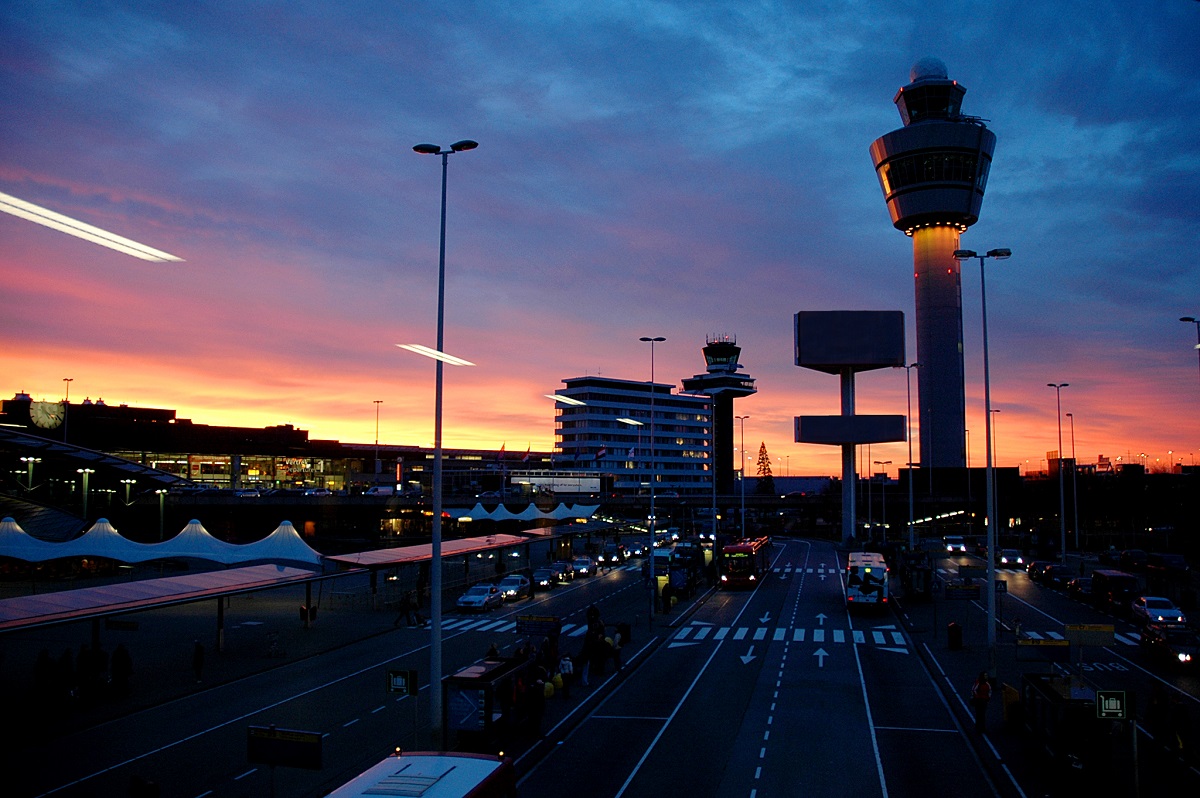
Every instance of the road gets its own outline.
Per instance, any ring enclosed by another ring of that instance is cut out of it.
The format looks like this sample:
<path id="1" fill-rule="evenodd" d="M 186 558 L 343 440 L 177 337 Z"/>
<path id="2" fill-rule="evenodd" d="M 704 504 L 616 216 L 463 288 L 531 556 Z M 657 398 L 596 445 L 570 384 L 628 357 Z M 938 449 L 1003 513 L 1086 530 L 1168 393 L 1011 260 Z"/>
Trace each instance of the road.
<path id="1" fill-rule="evenodd" d="M 563 620 L 562 650 L 579 649 L 588 606 L 597 606 L 607 623 L 631 622 L 634 636 L 624 650 L 625 668 L 554 704 L 546 719 L 547 743 L 517 757 L 523 795 L 621 796 L 666 795 L 760 796 L 810 794 L 873 796 L 1057 795 L 1035 759 L 1023 758 L 999 729 L 982 738 L 964 727 L 963 682 L 981 651 L 949 652 L 939 631 L 950 619 L 981 635 L 985 616 L 980 602 L 942 602 L 877 614 L 847 613 L 838 552 L 829 542 L 776 541 L 772 573 L 755 591 L 702 593 L 672 614 L 646 621 L 647 596 L 637 563 L 478 616 L 446 615 L 444 657 L 448 673 L 477 662 L 492 642 L 509 654 L 518 644 L 517 614 L 553 615 Z M 397 747 L 428 747 L 428 631 L 402 627 L 239 679 L 40 745 L 18 750 L 8 793 L 15 796 L 126 796 L 135 777 L 157 782 L 164 798 L 267 795 L 320 796 Z M 1117 630 L 1114 645 L 1076 651 L 1077 666 L 1100 687 L 1148 697 L 1156 684 L 1176 695 L 1194 717 L 1200 717 L 1199 678 L 1144 660 L 1133 626 L 1032 582 L 1022 572 L 1006 571 L 1008 591 L 1000 603 L 1002 619 L 1020 618 L 1023 634 L 1049 639 L 1063 636 L 1065 624 L 1113 623 Z M 247 727 L 272 725 L 321 733 L 323 769 L 264 768 L 246 762 Z M 1195 768 L 1149 768 L 1139 774 L 1144 796 L 1180 783 L 1200 787 Z M 415 699 L 385 692 L 385 674 L 390 669 L 416 669 L 422 689 Z M 978 560 L 960 555 L 936 563 L 943 576 Z"/>

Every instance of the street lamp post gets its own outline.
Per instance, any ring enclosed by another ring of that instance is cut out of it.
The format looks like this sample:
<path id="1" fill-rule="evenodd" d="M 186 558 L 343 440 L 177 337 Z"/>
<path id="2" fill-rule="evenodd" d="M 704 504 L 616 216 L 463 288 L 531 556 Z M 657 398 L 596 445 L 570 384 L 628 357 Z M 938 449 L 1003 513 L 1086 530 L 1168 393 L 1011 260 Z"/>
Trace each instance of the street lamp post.
<path id="1" fill-rule="evenodd" d="M 70 412 L 69 407 L 69 392 L 70 384 L 74 378 L 63 378 L 65 385 L 65 390 L 63 416 L 63 442 L 66 443 L 68 438 L 68 429 Z"/>
<path id="2" fill-rule="evenodd" d="M 443 747 L 442 734 L 442 563 L 441 559 L 443 494 L 442 406 L 443 402 L 443 359 L 435 356 L 435 412 L 433 482 L 433 516 L 431 528 L 430 595 L 431 652 L 430 657 L 431 738 L 436 746 Z M 441 156 L 442 167 L 436 348 L 439 354 L 444 353 L 445 261 L 447 188 L 447 165 L 449 154 L 472 150 L 478 146 L 477 142 L 463 139 L 444 150 L 439 145 L 419 144 L 413 147 L 414 152 Z"/>
<path id="3" fill-rule="evenodd" d="M 85 468 L 81 468 L 76 470 L 82 477 L 82 514 L 85 522 L 87 521 L 88 509 L 89 487 L 89 478 L 92 473 L 96 473 L 94 469 Z"/>
<path id="4" fill-rule="evenodd" d="M 908 544 L 910 552 L 915 549 L 914 512 L 913 467 L 911 425 L 912 416 L 911 409 L 911 370 L 921 365 L 915 362 L 911 364 L 895 367 L 906 369 L 906 399 L 907 403 L 906 432 L 908 451 Z"/>
<path id="5" fill-rule="evenodd" d="M 886 493 L 887 473 L 886 466 L 893 462 L 888 460 L 886 461 L 874 461 L 874 464 L 884 466 L 884 480 L 881 486 L 881 524 L 883 528 L 883 542 L 887 541 L 886 498 Z"/>
<path id="6" fill-rule="evenodd" d="M 650 565 L 649 570 L 650 591 L 648 625 L 652 629 L 654 616 L 657 607 L 658 595 L 657 578 L 655 572 L 655 558 L 654 554 L 657 522 L 655 507 L 655 486 L 657 475 L 655 424 L 655 345 L 666 340 L 663 336 L 642 336 L 639 340 L 650 344 L 651 356 L 649 445 L 650 478 L 649 483 L 649 529 L 650 533 L 649 550 Z"/>
<path id="7" fill-rule="evenodd" d="M 1073 522 L 1076 551 L 1080 551 L 1080 537 L 1078 507 L 1077 484 L 1077 465 L 1075 449 L 1074 418 L 1073 413 L 1067 413 L 1066 415 L 1070 420 L 1070 430 L 1072 457 L 1072 482 L 1073 504 Z"/>
<path id="8" fill-rule="evenodd" d="M 168 493 L 168 489 L 157 489 L 155 492 L 158 497 L 159 511 L 159 542 L 164 541 L 165 511 L 165 498 Z"/>
<path id="9" fill-rule="evenodd" d="M 22 457 L 19 459 L 27 465 L 27 483 L 26 490 L 30 492 L 33 490 L 33 474 L 34 464 L 42 461 L 42 458 L 29 456 L 27 457 Z"/>
<path id="10" fill-rule="evenodd" d="M 1069 386 L 1068 383 L 1050 383 L 1046 385 L 1056 390 L 1056 418 L 1058 434 L 1058 476 L 1060 499 L 1060 537 L 1061 553 L 1060 558 L 1062 563 L 1066 565 L 1066 536 L 1065 513 L 1065 494 L 1063 468 L 1062 436 L 1061 389 Z"/>
<path id="11" fill-rule="evenodd" d="M 136 483 L 138 480 L 131 478 L 121 480 L 120 481 L 124 486 L 124 491 L 125 495 L 124 499 L 124 503 L 127 507 L 131 504 L 130 495 L 131 486 Z"/>
<path id="12" fill-rule="evenodd" d="M 741 455 L 739 459 L 741 483 L 740 489 L 741 519 L 741 535 L 743 539 L 746 538 L 745 507 L 745 462 L 744 433 L 744 421 L 751 417 L 748 415 L 738 415 L 734 418 L 739 421 L 740 429 L 740 439 Z"/>
<path id="13" fill-rule="evenodd" d="M 380 471 L 379 446 L 379 420 L 380 406 L 384 400 L 372 400 L 376 407 L 375 441 L 374 454 L 374 470 L 375 478 L 374 483 L 378 484 L 378 475 Z"/>
<path id="14" fill-rule="evenodd" d="M 982 334 L 984 369 L 985 425 L 985 449 L 987 492 L 986 498 L 988 563 L 987 568 L 987 608 L 988 612 L 987 637 L 989 652 L 994 668 L 996 643 L 995 555 L 996 537 L 993 471 L 993 461 L 991 425 L 985 422 L 991 418 L 990 374 L 986 304 L 985 259 L 1002 260 L 1011 257 L 1011 250 L 1007 248 L 998 248 L 981 255 L 971 250 L 956 250 L 952 256 L 959 261 L 977 258 L 980 265 Z"/>
<path id="15" fill-rule="evenodd" d="M 1178 319 L 1182 322 L 1189 323 L 1193 323 L 1196 325 L 1197 339 L 1196 349 L 1198 354 L 1198 358 L 1200 358 L 1200 318 L 1192 316 L 1185 316 Z"/>

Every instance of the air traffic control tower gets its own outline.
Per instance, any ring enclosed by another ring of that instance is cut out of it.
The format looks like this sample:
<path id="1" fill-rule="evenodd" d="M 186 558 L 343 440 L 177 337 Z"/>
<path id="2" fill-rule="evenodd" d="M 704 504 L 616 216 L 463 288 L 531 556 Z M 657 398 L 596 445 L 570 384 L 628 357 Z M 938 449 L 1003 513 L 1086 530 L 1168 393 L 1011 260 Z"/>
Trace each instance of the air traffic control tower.
<path id="1" fill-rule="evenodd" d="M 940 468 L 965 467 L 965 408 L 960 264 L 952 255 L 959 246 L 959 235 L 978 220 L 996 139 L 979 118 L 961 115 L 960 108 L 966 88 L 948 78 L 945 65 L 936 58 L 923 58 L 912 67 L 909 85 L 903 86 L 893 98 L 905 126 L 876 139 L 869 148 L 894 226 L 913 239 L 918 374 L 921 466 Z"/>
<path id="2" fill-rule="evenodd" d="M 735 472 L 733 465 L 733 399 L 756 394 L 755 379 L 738 371 L 743 367 L 738 362 L 741 350 L 733 337 L 726 335 L 715 335 L 706 337 L 706 345 L 703 350 L 708 372 L 682 380 L 682 388 L 686 393 L 705 394 L 711 396 L 713 420 L 713 465 L 715 469 L 717 494 L 726 495 L 734 494 Z"/>

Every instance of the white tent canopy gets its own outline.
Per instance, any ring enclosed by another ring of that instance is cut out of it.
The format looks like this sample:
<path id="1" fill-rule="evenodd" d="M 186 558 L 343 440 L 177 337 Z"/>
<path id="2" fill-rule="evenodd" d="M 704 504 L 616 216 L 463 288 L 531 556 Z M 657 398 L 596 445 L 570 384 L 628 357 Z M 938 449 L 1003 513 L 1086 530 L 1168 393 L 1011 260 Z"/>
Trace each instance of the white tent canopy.
<path id="1" fill-rule="evenodd" d="M 600 505 L 569 505 L 560 502 L 554 510 L 547 512 L 541 510 L 531 503 L 521 513 L 513 513 L 503 504 L 499 504 L 489 512 L 481 503 L 477 503 L 471 510 L 448 510 L 449 514 L 454 517 L 476 520 L 515 520 L 528 521 L 546 519 L 561 520 L 569 518 L 590 518 L 597 510 Z"/>
<path id="2" fill-rule="evenodd" d="M 282 522 L 269 536 L 252 544 L 236 545 L 219 540 L 211 535 L 198 520 L 191 520 L 179 534 L 169 540 L 152 544 L 137 543 L 121 536 L 106 519 L 99 519 L 83 536 L 64 543 L 49 543 L 30 536 L 10 517 L 0 521 L 0 556 L 31 562 L 39 562 L 68 557 L 102 557 L 126 563 L 140 563 L 160 559 L 192 558 L 206 560 L 228 565 L 252 562 L 297 562 L 313 565 L 320 565 L 321 555 L 306 544 L 289 521 Z"/>

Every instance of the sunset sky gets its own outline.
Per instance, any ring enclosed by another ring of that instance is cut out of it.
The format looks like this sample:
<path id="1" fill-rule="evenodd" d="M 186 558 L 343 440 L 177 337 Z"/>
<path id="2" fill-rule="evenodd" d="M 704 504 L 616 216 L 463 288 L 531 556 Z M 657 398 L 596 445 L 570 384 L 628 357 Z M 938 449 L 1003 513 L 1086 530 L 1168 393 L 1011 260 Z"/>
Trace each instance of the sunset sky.
<path id="1" fill-rule="evenodd" d="M 904 310 L 910 362 L 916 360 L 911 241 L 891 226 L 867 147 L 901 123 L 892 99 L 919 57 L 937 56 L 967 89 L 962 111 L 985 118 L 999 139 L 980 221 L 961 237 L 964 249 L 1011 248 L 1012 259 L 988 264 L 988 322 L 998 465 L 1040 468 L 1057 441 L 1054 382 L 1073 421 L 1079 461 L 1145 455 L 1149 465 L 1200 456 L 1200 377 L 1196 327 L 1178 320 L 1200 312 L 1200 2 L 918 2 L 368 2 L 148 3 L 8 1 L 0 8 L 0 191 L 179 257 L 183 263 L 142 261 L 7 214 L 0 214 L 0 396 L 60 400 L 70 377 L 70 399 L 169 408 L 199 423 L 255 427 L 292 423 L 319 438 L 372 442 L 377 418 L 383 443 L 432 445 L 433 362 L 395 347 L 399 342 L 435 346 L 440 158 L 413 153 L 413 144 L 478 140 L 479 149 L 449 157 L 446 350 L 478 365 L 446 369 L 445 446 L 551 450 L 554 438 L 552 393 L 573 376 L 650 379 L 650 352 L 639 336 L 666 336 L 656 348 L 655 378 L 672 383 L 702 371 L 705 335 L 734 334 L 760 393 L 737 404 L 751 455 L 765 442 L 780 474 L 836 474 L 838 450 L 793 442 L 795 415 L 838 413 L 837 378 L 793 366 L 793 314 L 800 310 Z M 962 270 L 970 464 L 984 464 L 979 264 Z M 905 413 L 905 371 L 887 369 L 858 377 L 858 412 Z M 872 447 L 892 474 L 908 459 L 904 443 Z"/>

